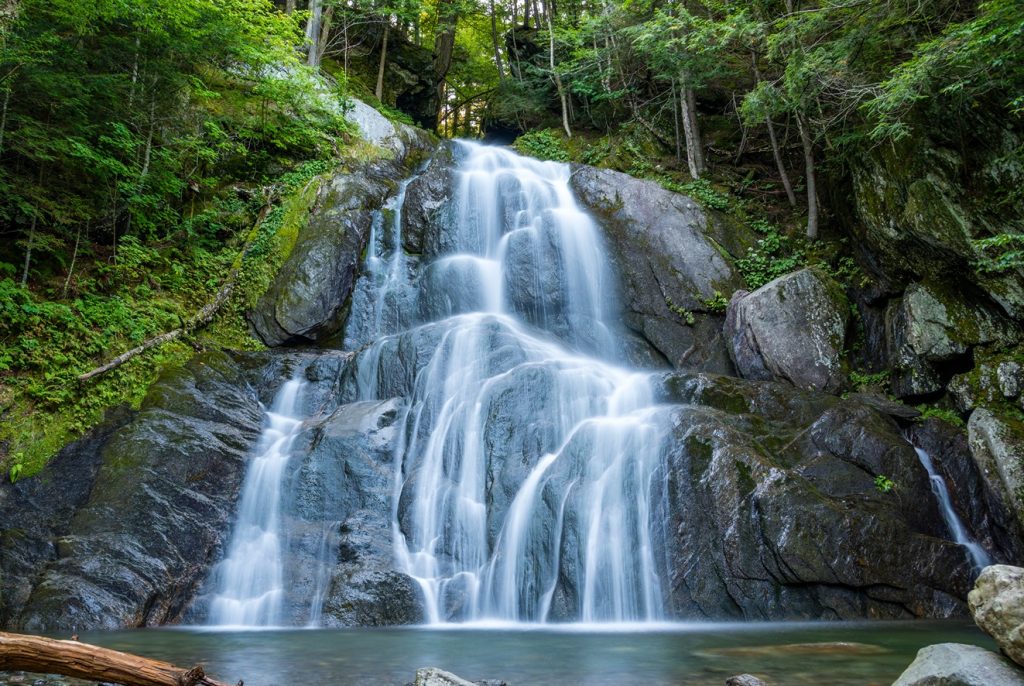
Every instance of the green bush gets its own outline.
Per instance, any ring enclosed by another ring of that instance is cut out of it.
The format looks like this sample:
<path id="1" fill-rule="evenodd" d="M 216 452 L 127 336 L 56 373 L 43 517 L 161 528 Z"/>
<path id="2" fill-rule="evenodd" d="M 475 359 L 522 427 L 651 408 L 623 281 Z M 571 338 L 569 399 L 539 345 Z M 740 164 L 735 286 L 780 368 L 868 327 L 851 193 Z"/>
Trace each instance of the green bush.
<path id="1" fill-rule="evenodd" d="M 520 153 L 541 159 L 565 162 L 569 160 L 569 154 L 560 135 L 551 129 L 546 129 L 527 132 L 516 139 L 514 146 Z"/>

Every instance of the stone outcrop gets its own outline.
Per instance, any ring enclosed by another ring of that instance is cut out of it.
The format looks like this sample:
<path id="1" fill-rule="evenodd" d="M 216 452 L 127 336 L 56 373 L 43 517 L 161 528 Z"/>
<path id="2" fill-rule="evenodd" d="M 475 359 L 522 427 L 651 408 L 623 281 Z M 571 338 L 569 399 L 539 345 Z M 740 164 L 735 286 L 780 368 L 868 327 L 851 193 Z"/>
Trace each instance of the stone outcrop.
<path id="1" fill-rule="evenodd" d="M 1024 569 L 1006 565 L 993 565 L 985 568 L 975 583 L 975 588 L 968 594 L 968 602 L 976 624 L 995 639 L 1004 654 L 1020 665 L 1024 665 Z"/>
<path id="2" fill-rule="evenodd" d="M 989 489 L 998 495 L 1005 508 L 1015 513 L 1020 524 L 1024 527 L 1024 429 L 1018 420 L 980 407 L 971 414 L 968 424 L 968 439 L 972 456 Z"/>
<path id="3" fill-rule="evenodd" d="M 814 269 L 804 269 L 797 272 L 780 277 L 751 293 L 737 291 L 730 302 L 725 327 L 730 354 L 741 377 L 759 380 L 786 380 L 799 388 L 837 392 L 846 381 L 846 370 L 843 355 L 849 308 L 840 287 L 826 275 Z"/>
<path id="4" fill-rule="evenodd" d="M 742 256 L 755 239 L 747 227 L 726 224 L 724 218 L 702 209 L 693 199 L 666 190 L 655 182 L 638 179 L 619 172 L 574 164 L 570 183 L 581 204 L 591 211 L 602 228 L 619 278 L 626 326 L 651 344 L 672 366 L 724 373 L 733 371 L 721 334 L 722 314 L 708 304 L 744 286 L 742 278 L 731 262 L 734 256 Z"/>
<path id="5" fill-rule="evenodd" d="M 673 411 L 673 428 L 667 460 L 668 512 L 656 516 L 665 520 L 671 533 L 668 558 L 671 615 L 771 619 L 794 617 L 824 619 L 865 617 L 890 618 L 962 614 L 971 579 L 970 561 L 961 547 L 947 540 L 925 470 L 893 422 L 867 406 L 823 394 L 798 391 L 787 384 L 746 381 L 704 374 L 678 374 L 665 377 L 664 400 L 683 404 Z M 891 492 L 880 492 L 873 479 L 884 474 L 897 485 Z M 918 561 L 908 574 L 907 559 Z"/>
<path id="6" fill-rule="evenodd" d="M 919 651 L 916 658 L 892 686 L 935 686 L 939 685 L 960 686 L 1024 686 L 1024 676 L 1011 661 L 993 652 L 973 645 L 946 643 L 924 647 Z"/>
<path id="7" fill-rule="evenodd" d="M 32 631 L 145 626 L 173 622 L 179 618 L 224 542 L 244 472 L 245 458 L 259 431 L 263 419 L 256 392 L 251 388 L 241 367 L 225 353 L 213 352 L 197 356 L 185 367 L 165 373 L 148 394 L 136 416 L 101 446 L 90 445 L 90 454 L 99 456 L 96 472 L 86 467 L 81 475 L 85 499 L 66 525 L 54 529 L 59 536 L 45 555 L 46 562 L 18 614 L 8 616 L 8 625 Z M 63 466 L 56 462 L 52 474 L 45 473 L 34 480 L 59 479 Z M 71 504 L 56 502 L 57 511 Z"/>

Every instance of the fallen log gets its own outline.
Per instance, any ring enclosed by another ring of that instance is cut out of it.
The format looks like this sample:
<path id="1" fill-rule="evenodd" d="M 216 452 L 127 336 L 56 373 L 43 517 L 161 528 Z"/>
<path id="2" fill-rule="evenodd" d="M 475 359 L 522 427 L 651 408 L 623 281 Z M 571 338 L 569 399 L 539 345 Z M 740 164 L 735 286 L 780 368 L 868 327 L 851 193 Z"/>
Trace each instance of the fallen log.
<path id="1" fill-rule="evenodd" d="M 0 671 L 24 671 L 36 673 L 55 674 L 95 681 L 122 684 L 126 686 L 228 686 L 206 676 L 202 667 L 198 665 L 188 669 L 163 662 L 75 641 L 50 639 L 36 636 L 0 632 Z"/>

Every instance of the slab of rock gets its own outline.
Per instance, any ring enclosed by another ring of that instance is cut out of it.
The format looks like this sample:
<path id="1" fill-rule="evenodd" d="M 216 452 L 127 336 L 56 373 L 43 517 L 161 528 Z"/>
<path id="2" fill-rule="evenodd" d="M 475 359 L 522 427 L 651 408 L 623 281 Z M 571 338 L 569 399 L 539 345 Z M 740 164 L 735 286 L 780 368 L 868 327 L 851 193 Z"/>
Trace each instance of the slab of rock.
<path id="1" fill-rule="evenodd" d="M 984 569 L 975 583 L 975 588 L 968 594 L 968 603 L 976 624 L 994 638 L 1004 653 L 1018 664 L 1024 665 L 1024 568 L 1005 565 L 992 565 Z"/>
<path id="2" fill-rule="evenodd" d="M 136 627 L 164 624 L 178 619 L 225 541 L 245 469 L 245 460 L 260 431 L 264 413 L 243 369 L 223 351 L 200 354 L 182 368 L 166 371 L 148 393 L 136 417 L 103 445 L 97 477 L 86 499 L 54 543 L 55 554 L 34 580 L 34 587 L 18 617 L 7 622 L 9 626 L 33 632 Z"/>
<path id="3" fill-rule="evenodd" d="M 946 643 L 924 647 L 919 651 L 916 658 L 892 686 L 996 686 L 1024 686 L 1024 673 L 1012 662 L 998 654 L 973 645 Z"/>
<path id="4" fill-rule="evenodd" d="M 417 671 L 414 686 L 477 686 L 477 682 L 471 682 L 460 677 L 452 673 L 436 668 L 422 668 Z"/>
<path id="5" fill-rule="evenodd" d="M 837 392 L 847 379 L 843 353 L 846 329 L 850 314 L 846 299 L 840 287 L 830 277 L 815 269 L 804 269 L 776 279 L 750 294 L 741 290 L 734 294 L 727 313 L 725 331 L 730 353 L 738 371 L 744 378 L 760 380 L 785 380 L 800 388 Z"/>
<path id="6" fill-rule="evenodd" d="M 431 138 L 427 131 L 401 123 L 394 122 L 369 105 L 355 98 L 348 97 L 349 107 L 344 116 L 350 122 L 358 125 L 360 137 L 376 146 L 392 151 L 398 159 L 405 159 L 410 152 L 417 149 L 423 150 L 433 146 Z"/>
<path id="7" fill-rule="evenodd" d="M 983 408 L 978 408 L 972 413 L 968 422 L 968 441 L 972 456 L 988 487 L 999 496 L 1004 506 L 1016 514 L 1019 522 L 1024 526 L 1024 424 L 1014 419 Z"/>
<path id="8" fill-rule="evenodd" d="M 965 355 L 972 346 L 982 344 L 1010 345 L 1019 338 L 1019 330 L 990 303 L 957 291 L 948 286 L 915 283 L 910 285 L 902 298 L 893 302 L 886 311 L 885 322 L 888 356 L 896 371 L 892 383 L 894 393 L 900 397 L 921 395 L 941 390 L 945 382 L 936 364 L 953 360 Z"/>
<path id="9" fill-rule="evenodd" d="M 751 674 L 739 674 L 726 679 L 725 686 L 767 686 L 767 683 L 761 679 Z"/>
<path id="10" fill-rule="evenodd" d="M 755 241 L 752 232 L 744 226 L 725 226 L 717 215 L 704 211 L 692 198 L 665 190 L 656 182 L 639 179 L 611 170 L 574 164 L 570 183 L 581 204 L 593 213 L 602 229 L 621 282 L 625 324 L 659 351 L 672 366 L 724 373 L 732 372 L 724 342 L 720 337 L 721 316 L 707 304 L 718 295 L 727 298 L 745 284 L 731 261 Z M 692 318 L 692 325 L 685 320 L 687 312 Z"/>

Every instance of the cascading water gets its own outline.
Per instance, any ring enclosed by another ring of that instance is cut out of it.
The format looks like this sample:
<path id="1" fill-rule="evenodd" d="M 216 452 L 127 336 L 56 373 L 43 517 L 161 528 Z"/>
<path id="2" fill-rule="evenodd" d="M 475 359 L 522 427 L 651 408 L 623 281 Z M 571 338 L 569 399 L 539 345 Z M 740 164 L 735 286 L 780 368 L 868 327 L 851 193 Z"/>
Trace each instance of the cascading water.
<path id="1" fill-rule="evenodd" d="M 914 447 L 922 465 L 929 474 L 932 492 L 936 496 L 943 519 L 953 537 L 954 541 L 965 548 L 969 555 L 976 571 L 992 564 L 992 560 L 987 551 L 970 536 L 953 507 L 950 495 L 944 479 L 937 471 L 930 456 L 925 450 Z"/>
<path id="2" fill-rule="evenodd" d="M 214 570 L 217 591 L 211 602 L 208 621 L 213 625 L 270 626 L 279 624 L 284 590 L 283 580 L 282 535 L 280 529 L 280 514 L 283 475 L 292 450 L 292 445 L 302 426 L 302 421 L 297 415 L 303 382 L 294 378 L 283 385 L 267 414 L 266 424 L 259 440 L 255 457 L 250 465 L 243 485 L 237 519 L 226 558 Z"/>
<path id="3" fill-rule="evenodd" d="M 661 617 L 658 552 L 662 542 L 652 535 L 651 512 L 662 491 L 654 476 L 661 460 L 661 410 L 652 401 L 647 375 L 622 367 L 606 306 L 615 292 L 595 225 L 577 206 L 569 186 L 569 165 L 525 159 L 505 150 L 464 143 L 451 212 L 442 230 L 441 248 L 418 264 L 420 286 L 412 298 L 402 248 L 400 203 L 386 243 L 377 234 L 367 260 L 366 276 L 354 299 L 353 313 L 363 312 L 347 336 L 349 344 L 370 343 L 357 360 L 360 399 L 406 396 L 404 440 L 397 449 L 393 530 L 397 568 L 419 581 L 431 621 L 496 619 L 518 621 L 569 619 L 588 621 L 652 620 Z M 381 318 L 380 307 L 398 306 L 398 312 Z"/>

